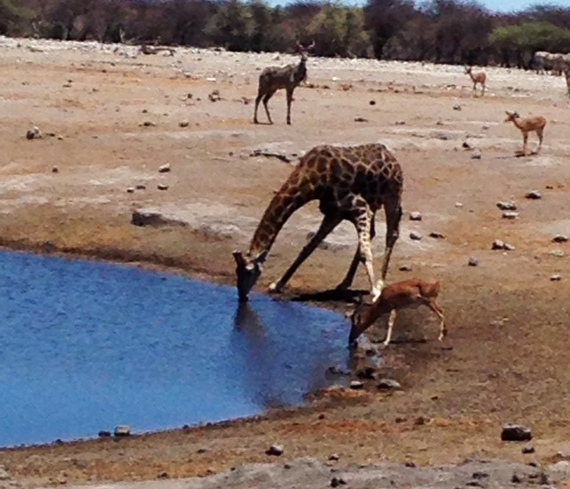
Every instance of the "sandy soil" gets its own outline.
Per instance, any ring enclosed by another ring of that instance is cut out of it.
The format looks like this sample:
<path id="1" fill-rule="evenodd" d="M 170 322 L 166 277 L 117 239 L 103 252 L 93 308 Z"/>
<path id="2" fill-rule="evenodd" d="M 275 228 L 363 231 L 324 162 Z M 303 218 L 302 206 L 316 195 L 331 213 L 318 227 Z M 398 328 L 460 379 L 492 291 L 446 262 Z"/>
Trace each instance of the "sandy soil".
<path id="1" fill-rule="evenodd" d="M 189 477 L 220 472 L 240 464 L 272 461 L 265 451 L 272 442 L 285 445 L 281 462 L 309 456 L 326 462 L 331 454 L 339 454 L 338 467 L 384 461 L 422 465 L 460 462 L 466 458 L 492 458 L 550 463 L 570 451 L 567 399 L 570 392 L 570 372 L 567 367 L 568 245 L 551 242 L 555 234 L 570 234 L 570 220 L 567 216 L 569 104 L 563 79 L 503 69 L 488 69 L 489 89 L 485 97 L 475 97 L 461 67 L 368 61 L 310 59 L 309 85 L 296 91 L 292 126 L 285 125 L 285 100 L 282 92 L 271 101 L 274 126 L 251 124 L 258 69 L 270 64 L 283 64 L 295 58 L 270 54 L 250 55 L 188 49 L 169 55 L 136 56 L 134 48 L 0 39 L 2 73 L 0 135 L 4 144 L 0 161 L 0 244 L 12 248 L 55 253 L 69 253 L 141 264 L 233 284 L 232 249 L 245 248 L 266 204 L 293 167 L 274 158 L 250 155 L 255 149 L 266 148 L 297 156 L 319 143 L 349 144 L 380 141 L 391 147 L 405 169 L 404 218 L 389 277 L 391 281 L 415 275 L 441 279 L 450 335 L 444 344 L 436 343 L 437 327 L 426 310 L 402 314 L 379 374 L 399 380 L 404 390 L 387 394 L 373 390 L 324 393 L 310 408 L 274 411 L 255 419 L 115 440 L 106 439 L 0 451 L 0 460 L 14 477 L 30 485 Z M 288 296 L 333 288 L 343 276 L 356 246 L 354 230 L 347 224 L 336 231 L 327 250 L 318 250 L 291 281 Z M 258 287 L 261 291 L 285 269 L 319 221 L 317 205 L 309 205 L 294 215 L 278 238 Z M 518 110 L 522 116 L 543 114 L 548 120 L 542 154 L 515 158 L 523 139 L 513 125 L 503 123 L 505 110 Z M 523 423 L 533 429 L 536 454 L 522 455 L 520 445 L 500 442 L 501 424 L 510 421 Z M 130 216 L 135 209 L 154 209 L 185 225 L 133 227 Z M 504 220 L 496 202 L 515 200 L 520 218 Z M 515 245 L 514 252 L 491 251 L 494 238 Z M 27 141 L 25 131 L 36 125 L 44 137 Z M 409 211 L 421 211 L 422 222 L 408 221 Z M 537 189 L 544 197 L 527 201 L 525 193 Z M 481 151 L 482 159 L 474 159 L 463 143 Z M 380 221 L 377 256 L 383 248 L 383 225 Z M 213 103 L 207 96 L 217 89 L 222 99 Z M 365 273 L 359 272 L 357 287 L 366 287 Z M 424 235 L 420 242 L 409 239 L 411 230 Z M 346 311 L 346 304 L 328 302 L 324 305 Z M 470 255 L 479 259 L 479 267 L 467 266 Z M 385 329 L 378 327 L 369 337 L 381 338 Z M 445 240 L 428 237 L 433 231 L 444 234 Z M 169 173 L 157 172 L 163 164 L 171 164 Z"/>

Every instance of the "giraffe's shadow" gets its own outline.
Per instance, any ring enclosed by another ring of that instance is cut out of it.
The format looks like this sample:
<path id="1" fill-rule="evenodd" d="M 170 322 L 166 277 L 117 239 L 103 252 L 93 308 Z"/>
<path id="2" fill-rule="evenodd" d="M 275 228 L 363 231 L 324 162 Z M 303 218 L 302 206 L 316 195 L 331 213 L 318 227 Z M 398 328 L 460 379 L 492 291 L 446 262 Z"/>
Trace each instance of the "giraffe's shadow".
<path id="1" fill-rule="evenodd" d="M 360 304 L 368 293 L 367 290 L 338 289 L 336 288 L 323 291 L 315 292 L 302 293 L 290 296 L 290 300 L 296 302 L 342 302 L 352 304 Z"/>

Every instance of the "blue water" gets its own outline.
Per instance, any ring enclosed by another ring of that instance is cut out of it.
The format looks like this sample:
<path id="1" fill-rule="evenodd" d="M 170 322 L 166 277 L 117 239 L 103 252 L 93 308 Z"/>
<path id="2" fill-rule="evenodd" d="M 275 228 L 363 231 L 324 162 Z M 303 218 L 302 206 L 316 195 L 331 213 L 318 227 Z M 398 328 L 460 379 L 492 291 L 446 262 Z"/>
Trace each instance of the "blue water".
<path id="1" fill-rule="evenodd" d="M 0 446 L 39 443 L 96 436 L 100 430 L 112 430 L 118 424 L 129 424 L 135 433 L 215 421 L 257 414 L 269 407 L 301 404 L 305 393 L 328 384 L 325 376 L 327 367 L 347 361 L 347 324 L 339 314 L 295 303 L 279 302 L 265 296 L 253 295 L 248 305 L 239 307 L 235 289 L 130 267 L 17 253 L 0 253 Z"/>

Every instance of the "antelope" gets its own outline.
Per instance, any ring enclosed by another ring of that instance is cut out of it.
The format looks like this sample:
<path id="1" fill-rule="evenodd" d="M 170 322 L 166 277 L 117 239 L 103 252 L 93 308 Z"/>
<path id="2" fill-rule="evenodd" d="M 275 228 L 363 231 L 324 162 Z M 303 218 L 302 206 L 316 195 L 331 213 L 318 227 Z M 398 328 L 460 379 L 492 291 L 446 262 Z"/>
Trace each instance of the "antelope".
<path id="1" fill-rule="evenodd" d="M 437 301 L 440 290 L 440 281 L 427 281 L 416 278 L 384 286 L 378 299 L 369 305 L 361 305 L 357 307 L 351 317 L 351 329 L 349 337 L 349 346 L 354 348 L 358 337 L 376 321 L 380 316 L 389 313 L 387 336 L 382 344 L 387 347 L 391 340 L 392 333 L 398 310 L 426 305 L 437 315 L 440 320 L 438 342 L 442 340 L 447 334 L 443 310 Z"/>
<path id="2" fill-rule="evenodd" d="M 282 89 L 286 89 L 287 111 L 287 124 L 291 125 L 291 105 L 293 98 L 293 93 L 295 89 L 307 76 L 306 62 L 308 57 L 309 51 L 313 49 L 315 45 L 314 41 L 310 46 L 305 47 L 297 41 L 297 51 L 301 57 L 298 64 L 292 64 L 282 67 L 268 67 L 263 70 L 259 76 L 258 93 L 255 103 L 254 116 L 254 123 L 258 124 L 257 114 L 259 102 L 263 99 L 263 103 L 269 123 L 273 124 L 268 107 L 268 102 L 277 90 Z"/>
<path id="3" fill-rule="evenodd" d="M 523 144 L 522 155 L 527 157 L 527 145 L 529 132 L 536 132 L 539 142 L 536 152 L 537 154 L 540 150 L 542 145 L 544 129 L 547 121 L 543 116 L 538 116 L 522 119 L 518 113 L 506 111 L 507 117 L 504 122 L 513 122 L 516 127 L 523 133 Z"/>
<path id="4" fill-rule="evenodd" d="M 570 98 L 570 67 L 568 67 L 567 69 L 566 67 L 565 74 L 566 82 L 568 95 Z"/>
<path id="5" fill-rule="evenodd" d="M 484 95 L 486 83 L 486 75 L 484 72 L 474 73 L 472 71 L 472 67 L 465 66 L 465 74 L 469 74 L 470 77 L 473 83 L 473 90 L 475 93 L 477 84 L 481 85 L 482 92 L 482 96 Z"/>

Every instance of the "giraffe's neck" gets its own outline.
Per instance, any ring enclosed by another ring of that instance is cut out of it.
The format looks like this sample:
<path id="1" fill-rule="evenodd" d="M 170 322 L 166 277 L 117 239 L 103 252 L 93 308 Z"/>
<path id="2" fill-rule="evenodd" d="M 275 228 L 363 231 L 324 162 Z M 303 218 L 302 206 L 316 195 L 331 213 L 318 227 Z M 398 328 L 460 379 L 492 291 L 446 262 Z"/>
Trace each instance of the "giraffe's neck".
<path id="1" fill-rule="evenodd" d="M 263 253 L 269 251 L 283 226 L 295 211 L 310 201 L 317 198 L 316 189 L 306 182 L 301 175 L 301 179 L 290 178 L 277 193 L 273 198 L 267 208 L 253 236 L 249 250 L 250 257 L 258 257 Z"/>

